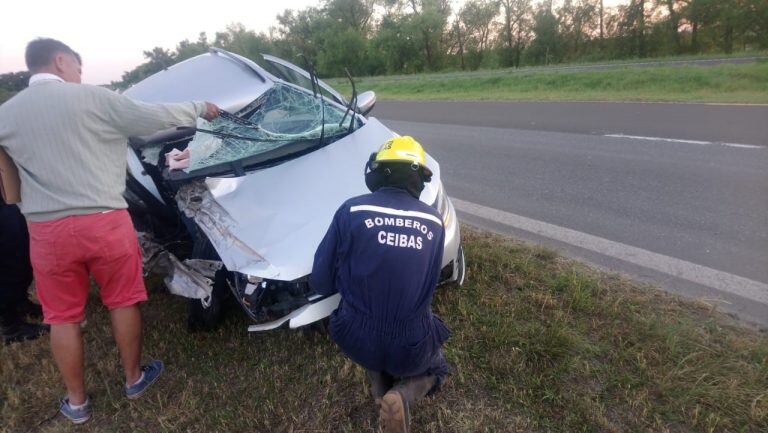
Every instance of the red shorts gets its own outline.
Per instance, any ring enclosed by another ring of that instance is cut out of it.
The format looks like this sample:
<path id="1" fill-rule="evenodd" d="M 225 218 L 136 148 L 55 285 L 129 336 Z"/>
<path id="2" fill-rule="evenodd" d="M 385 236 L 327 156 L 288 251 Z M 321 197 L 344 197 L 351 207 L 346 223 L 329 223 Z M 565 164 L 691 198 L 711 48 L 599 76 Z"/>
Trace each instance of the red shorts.
<path id="1" fill-rule="evenodd" d="M 142 273 L 142 262 L 136 233 L 125 209 L 79 216 L 70 216 L 50 221 L 28 223 L 30 236 L 30 254 L 38 297 L 43 308 L 45 323 L 54 324 L 81 323 L 84 318 L 90 283 L 90 274 L 99 286 L 102 301 L 110 310 L 133 305 L 147 299 Z"/>

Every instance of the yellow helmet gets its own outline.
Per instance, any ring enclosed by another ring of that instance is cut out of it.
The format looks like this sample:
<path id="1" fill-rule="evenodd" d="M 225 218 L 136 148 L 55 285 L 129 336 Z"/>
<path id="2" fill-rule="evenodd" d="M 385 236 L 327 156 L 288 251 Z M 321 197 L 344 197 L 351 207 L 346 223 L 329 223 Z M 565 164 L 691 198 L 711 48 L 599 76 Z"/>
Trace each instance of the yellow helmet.
<path id="1" fill-rule="evenodd" d="M 373 193 L 382 186 L 390 184 L 405 189 L 417 199 L 424 187 L 424 182 L 431 182 L 432 172 L 426 165 L 426 155 L 422 147 L 416 140 L 409 136 L 402 136 L 393 138 L 385 142 L 377 152 L 372 153 L 365 167 L 366 184 Z"/>
<path id="2" fill-rule="evenodd" d="M 417 164 L 423 168 L 426 164 L 425 153 L 421 145 L 411 136 L 399 136 L 391 139 L 384 143 L 379 150 L 374 160 L 376 162 L 405 162 Z"/>

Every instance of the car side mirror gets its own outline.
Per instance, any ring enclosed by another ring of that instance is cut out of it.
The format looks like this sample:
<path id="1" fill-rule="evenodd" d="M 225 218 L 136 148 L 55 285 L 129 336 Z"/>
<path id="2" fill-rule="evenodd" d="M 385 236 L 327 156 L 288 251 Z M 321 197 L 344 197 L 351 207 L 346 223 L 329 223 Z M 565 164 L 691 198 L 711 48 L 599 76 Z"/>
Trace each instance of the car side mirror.
<path id="1" fill-rule="evenodd" d="M 367 116 L 371 112 L 375 105 L 376 101 L 376 95 L 374 91 L 367 91 L 358 95 L 357 100 L 358 111 L 364 116 Z"/>

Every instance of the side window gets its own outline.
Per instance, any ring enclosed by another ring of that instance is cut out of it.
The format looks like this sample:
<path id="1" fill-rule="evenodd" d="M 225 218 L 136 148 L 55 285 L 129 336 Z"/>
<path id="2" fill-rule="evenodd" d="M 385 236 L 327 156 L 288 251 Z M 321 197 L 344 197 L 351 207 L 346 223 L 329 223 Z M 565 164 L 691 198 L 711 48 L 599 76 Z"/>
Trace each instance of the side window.
<path id="1" fill-rule="evenodd" d="M 268 72 L 281 79 L 292 84 L 302 87 L 308 90 L 312 91 L 313 87 L 310 79 L 293 69 L 284 65 L 271 61 L 268 59 L 263 59 L 263 62 L 259 62 L 260 66 L 264 67 Z M 337 102 L 340 104 L 345 105 L 337 96 L 331 93 L 320 85 L 320 93 L 327 98 Z"/>
<path id="2" fill-rule="evenodd" d="M 285 66 L 268 61 L 266 61 L 266 68 L 271 73 L 281 79 L 292 84 L 297 85 L 309 90 L 312 90 L 312 84 L 309 79 L 286 67 Z"/>

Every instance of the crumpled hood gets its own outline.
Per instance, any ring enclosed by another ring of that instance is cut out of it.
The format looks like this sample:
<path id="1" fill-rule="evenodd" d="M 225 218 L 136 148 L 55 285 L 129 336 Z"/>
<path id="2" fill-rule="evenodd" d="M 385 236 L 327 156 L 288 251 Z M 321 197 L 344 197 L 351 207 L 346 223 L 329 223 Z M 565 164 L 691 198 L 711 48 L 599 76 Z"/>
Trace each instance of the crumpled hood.
<path id="1" fill-rule="evenodd" d="M 315 251 L 326 232 L 335 212 L 342 203 L 352 197 L 368 193 L 363 176 L 364 165 L 370 155 L 395 134 L 373 117 L 367 123 L 352 134 L 319 150 L 276 166 L 251 172 L 244 176 L 235 178 L 209 178 L 204 182 L 207 187 L 200 199 L 179 198 L 182 210 L 195 220 L 210 239 L 228 269 L 259 277 L 290 281 L 310 274 Z M 439 165 L 428 155 L 428 165 L 434 174 L 432 182 L 427 184 L 420 199 L 428 204 L 435 201 L 439 183 Z M 185 209 L 189 203 L 195 210 Z"/>

